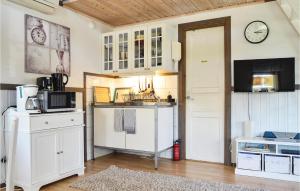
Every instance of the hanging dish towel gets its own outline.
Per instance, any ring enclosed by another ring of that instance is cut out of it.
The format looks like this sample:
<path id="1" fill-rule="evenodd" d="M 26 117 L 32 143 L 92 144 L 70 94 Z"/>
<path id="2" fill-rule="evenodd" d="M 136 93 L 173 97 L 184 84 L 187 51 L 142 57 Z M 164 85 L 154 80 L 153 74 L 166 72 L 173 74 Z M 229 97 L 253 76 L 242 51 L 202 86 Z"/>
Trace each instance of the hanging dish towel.
<path id="1" fill-rule="evenodd" d="M 136 110 L 134 109 L 125 109 L 124 112 L 124 129 L 127 133 L 128 134 L 135 134 L 136 132 Z"/>
<path id="2" fill-rule="evenodd" d="M 124 130 L 123 127 L 123 109 L 115 109 L 114 112 L 114 130 L 117 132 L 122 132 Z"/>

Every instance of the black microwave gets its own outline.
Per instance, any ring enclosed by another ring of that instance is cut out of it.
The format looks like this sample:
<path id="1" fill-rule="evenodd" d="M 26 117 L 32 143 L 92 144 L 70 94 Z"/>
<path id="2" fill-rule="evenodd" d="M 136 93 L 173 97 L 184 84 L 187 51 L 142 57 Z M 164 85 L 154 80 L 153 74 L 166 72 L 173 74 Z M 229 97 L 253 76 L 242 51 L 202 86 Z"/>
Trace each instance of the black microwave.
<path id="1" fill-rule="evenodd" d="M 72 111 L 76 110 L 76 92 L 68 92 L 54 91 L 50 91 L 44 90 L 38 92 L 37 96 L 39 100 L 41 108 L 41 111 L 44 112 L 48 113 L 49 112 L 59 112 Z"/>

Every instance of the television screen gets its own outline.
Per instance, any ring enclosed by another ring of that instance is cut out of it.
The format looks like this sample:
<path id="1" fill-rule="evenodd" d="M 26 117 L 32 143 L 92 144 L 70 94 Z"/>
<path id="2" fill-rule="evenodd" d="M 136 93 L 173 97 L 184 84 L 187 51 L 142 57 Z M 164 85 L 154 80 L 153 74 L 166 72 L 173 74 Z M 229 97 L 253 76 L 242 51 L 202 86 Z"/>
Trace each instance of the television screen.
<path id="1" fill-rule="evenodd" d="M 234 60 L 234 92 L 276 92 L 295 91 L 295 58 L 276 58 L 274 59 L 266 59 L 244 60 Z"/>

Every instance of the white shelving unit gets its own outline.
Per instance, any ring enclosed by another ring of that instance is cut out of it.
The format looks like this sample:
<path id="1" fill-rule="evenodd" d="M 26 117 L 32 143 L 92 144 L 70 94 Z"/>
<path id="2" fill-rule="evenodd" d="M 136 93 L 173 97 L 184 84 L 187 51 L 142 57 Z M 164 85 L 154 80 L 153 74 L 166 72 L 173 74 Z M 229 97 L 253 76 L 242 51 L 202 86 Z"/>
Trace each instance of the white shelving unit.
<path id="1" fill-rule="evenodd" d="M 291 181 L 300 182 L 300 155 L 294 154 L 287 154 L 283 153 L 283 150 L 293 150 L 300 151 L 300 141 L 295 140 L 277 139 L 266 139 L 256 137 L 258 138 L 240 138 L 236 139 L 236 166 L 235 173 L 239 175 L 253 176 L 258 177 L 269 178 L 274 179 Z"/>

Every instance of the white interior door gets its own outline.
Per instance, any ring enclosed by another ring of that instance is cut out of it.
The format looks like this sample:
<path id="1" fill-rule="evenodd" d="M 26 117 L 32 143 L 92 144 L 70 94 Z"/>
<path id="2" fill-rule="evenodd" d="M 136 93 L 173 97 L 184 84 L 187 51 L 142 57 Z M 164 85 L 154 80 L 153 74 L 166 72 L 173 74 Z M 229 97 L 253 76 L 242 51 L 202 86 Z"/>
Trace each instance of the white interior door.
<path id="1" fill-rule="evenodd" d="M 224 73 L 224 27 L 215 27 L 213 28 L 201 29 L 193 31 L 188 31 L 186 35 L 186 92 L 187 98 L 186 107 L 186 121 L 187 159 L 199 160 L 204 161 L 223 163 L 224 161 L 224 101 L 224 88 L 225 84 Z"/>

